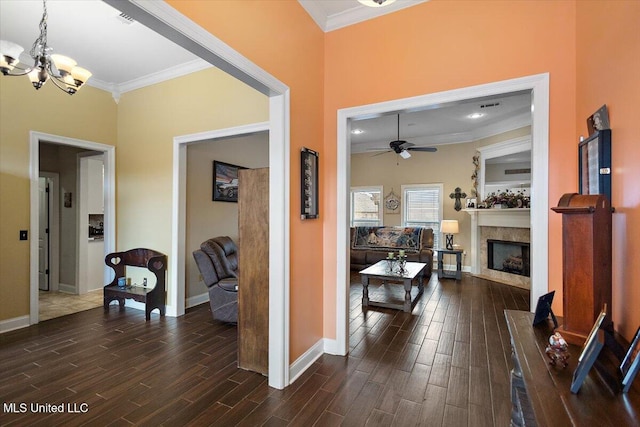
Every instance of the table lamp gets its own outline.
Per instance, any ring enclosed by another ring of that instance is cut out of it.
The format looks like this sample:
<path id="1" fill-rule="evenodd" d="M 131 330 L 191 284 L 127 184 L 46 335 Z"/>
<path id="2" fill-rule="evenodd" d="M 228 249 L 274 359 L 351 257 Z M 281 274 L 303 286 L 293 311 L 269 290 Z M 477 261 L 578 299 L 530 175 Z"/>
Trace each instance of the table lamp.
<path id="1" fill-rule="evenodd" d="M 459 231 L 458 224 L 458 220 L 441 220 L 441 233 L 445 234 L 446 242 L 446 250 L 453 250 L 453 234 L 457 234 Z"/>

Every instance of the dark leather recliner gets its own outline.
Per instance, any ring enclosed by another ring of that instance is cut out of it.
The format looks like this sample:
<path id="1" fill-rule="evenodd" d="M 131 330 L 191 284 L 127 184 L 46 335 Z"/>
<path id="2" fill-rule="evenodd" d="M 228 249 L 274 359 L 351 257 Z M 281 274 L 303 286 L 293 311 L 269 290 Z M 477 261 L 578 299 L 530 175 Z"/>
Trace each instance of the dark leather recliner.
<path id="1" fill-rule="evenodd" d="M 237 323 L 237 301 L 238 279 L 238 258 L 237 247 L 231 238 L 227 236 L 222 236 L 210 239 L 201 244 L 200 248 L 192 253 L 209 291 L 209 297 L 213 319 L 229 323 Z"/>

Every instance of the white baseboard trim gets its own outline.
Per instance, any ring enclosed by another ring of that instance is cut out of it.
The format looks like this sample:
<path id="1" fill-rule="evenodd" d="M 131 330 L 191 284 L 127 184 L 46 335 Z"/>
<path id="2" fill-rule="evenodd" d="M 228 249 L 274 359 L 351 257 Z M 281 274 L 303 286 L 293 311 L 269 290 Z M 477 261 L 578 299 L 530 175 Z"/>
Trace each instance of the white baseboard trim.
<path id="1" fill-rule="evenodd" d="M 324 352 L 324 339 L 321 339 L 302 355 L 293 363 L 289 366 L 289 377 L 290 379 L 289 384 L 293 384 L 297 378 L 305 372 Z"/>
<path id="2" fill-rule="evenodd" d="M 30 326 L 30 315 L 25 315 L 13 318 L 0 321 L 0 333 L 8 332 L 14 330 L 19 329 Z"/>
<path id="3" fill-rule="evenodd" d="M 324 341 L 324 352 L 328 354 L 341 356 L 345 356 L 344 354 L 340 354 L 338 351 L 338 345 L 337 340 L 333 339 L 329 339 L 325 338 Z"/>
<path id="4" fill-rule="evenodd" d="M 446 271 L 456 271 L 456 265 L 454 264 L 443 264 L 443 269 Z M 462 266 L 462 272 L 472 273 L 471 272 L 471 267 L 469 266 Z M 437 262 L 433 264 L 435 268 L 432 270 L 437 273 Z"/>
<path id="5" fill-rule="evenodd" d="M 186 301 L 185 308 L 188 308 L 196 306 L 202 304 L 206 302 L 209 302 L 209 295 L 208 293 L 205 293 L 198 295 L 187 298 Z"/>
<path id="6" fill-rule="evenodd" d="M 63 283 L 59 283 L 58 287 L 58 291 L 72 294 L 76 294 L 76 287 L 73 285 L 71 285 Z"/>

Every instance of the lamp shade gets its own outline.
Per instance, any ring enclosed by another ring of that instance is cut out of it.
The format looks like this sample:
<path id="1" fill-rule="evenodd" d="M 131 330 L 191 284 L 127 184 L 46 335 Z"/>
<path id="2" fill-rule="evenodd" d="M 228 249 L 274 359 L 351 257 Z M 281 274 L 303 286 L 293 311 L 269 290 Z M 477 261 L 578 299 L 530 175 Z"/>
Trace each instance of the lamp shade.
<path id="1" fill-rule="evenodd" d="M 15 65 L 19 62 L 19 57 L 23 50 L 21 46 L 15 43 L 5 40 L 0 40 L 0 67 L 5 68 L 9 71 L 13 69 Z"/>
<path id="2" fill-rule="evenodd" d="M 442 220 L 441 223 L 441 232 L 444 234 L 456 234 L 459 232 L 458 221 L 456 220 Z"/>
<path id="3" fill-rule="evenodd" d="M 51 57 L 58 71 L 67 73 L 71 74 L 71 70 L 77 65 L 76 61 L 66 56 L 57 54 L 53 54 Z"/>

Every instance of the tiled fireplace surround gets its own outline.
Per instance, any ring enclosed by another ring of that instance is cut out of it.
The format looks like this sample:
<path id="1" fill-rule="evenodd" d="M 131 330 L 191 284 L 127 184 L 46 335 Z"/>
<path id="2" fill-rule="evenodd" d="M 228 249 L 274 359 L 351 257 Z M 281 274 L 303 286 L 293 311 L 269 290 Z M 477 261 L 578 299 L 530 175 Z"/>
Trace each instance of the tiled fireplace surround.
<path id="1" fill-rule="evenodd" d="M 524 276 L 498 271 L 487 268 L 487 239 L 492 239 L 519 242 L 530 242 L 530 209 L 468 209 L 464 210 L 471 216 L 471 272 L 475 275 L 499 282 L 527 289 L 531 288 L 531 278 Z"/>

